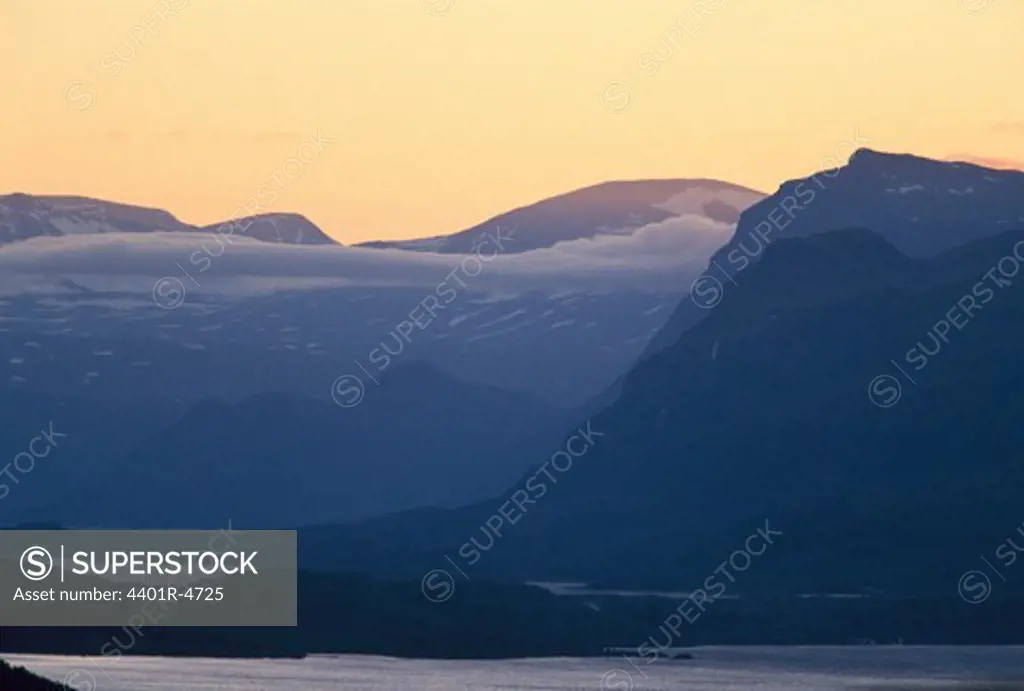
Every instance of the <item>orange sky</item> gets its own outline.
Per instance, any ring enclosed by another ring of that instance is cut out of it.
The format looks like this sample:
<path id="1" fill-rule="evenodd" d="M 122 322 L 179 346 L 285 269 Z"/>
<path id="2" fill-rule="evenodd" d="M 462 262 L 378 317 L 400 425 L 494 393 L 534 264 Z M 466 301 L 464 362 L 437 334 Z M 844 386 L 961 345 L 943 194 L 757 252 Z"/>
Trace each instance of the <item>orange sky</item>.
<path id="1" fill-rule="evenodd" d="M 939 158 L 971 156 L 1013 164 L 1024 159 L 1024 2 L 1016 0 L 353 0 L 0 0 L 0 132 L 0 192 L 79 194 L 166 208 L 187 222 L 206 223 L 226 218 L 261 188 L 266 211 L 300 211 L 342 242 L 454 232 L 510 208 L 602 180 L 652 177 L 715 177 L 772 192 L 780 181 L 816 169 L 859 134 L 875 148 L 914 152 Z M 328 141 L 298 149 L 318 133 Z"/>

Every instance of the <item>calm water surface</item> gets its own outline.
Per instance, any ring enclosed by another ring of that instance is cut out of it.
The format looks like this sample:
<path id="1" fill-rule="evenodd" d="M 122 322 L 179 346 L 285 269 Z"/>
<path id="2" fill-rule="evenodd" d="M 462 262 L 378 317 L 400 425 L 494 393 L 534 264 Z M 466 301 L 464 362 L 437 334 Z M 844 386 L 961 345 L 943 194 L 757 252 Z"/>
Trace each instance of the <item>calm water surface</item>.
<path id="1" fill-rule="evenodd" d="M 79 691 L 305 691 L 328 690 L 381 691 L 413 690 L 434 691 L 506 691 L 512 689 L 559 691 L 593 690 L 608 691 L 639 691 L 756 689 L 761 691 L 855 689 L 875 688 L 893 682 L 926 688 L 958 680 L 1024 680 L 1024 647 L 892 647 L 875 646 L 852 648 L 696 648 L 694 661 L 659 661 L 634 667 L 622 659 L 556 659 L 504 661 L 444 661 L 404 660 L 367 656 L 317 656 L 304 660 L 238 660 L 149 658 L 145 657 L 87 658 L 49 656 L 4 656 L 11 661 L 54 680 L 65 680 Z"/>

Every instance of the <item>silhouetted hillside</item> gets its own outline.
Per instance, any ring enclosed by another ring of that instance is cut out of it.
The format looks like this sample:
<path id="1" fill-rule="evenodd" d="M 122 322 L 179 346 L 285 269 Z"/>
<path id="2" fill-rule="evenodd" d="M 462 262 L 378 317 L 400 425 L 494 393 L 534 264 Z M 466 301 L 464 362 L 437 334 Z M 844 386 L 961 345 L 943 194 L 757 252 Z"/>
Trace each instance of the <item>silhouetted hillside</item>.
<path id="1" fill-rule="evenodd" d="M 4 691 L 69 691 L 68 687 L 39 677 L 20 667 L 13 667 L 0 658 L 0 688 Z"/>
<path id="2" fill-rule="evenodd" d="M 959 246 L 1021 227 L 1024 222 L 1024 172 L 999 170 L 963 163 L 952 163 L 913 156 L 862 149 L 854 153 L 846 166 L 783 183 L 778 191 L 743 211 L 732 239 L 712 256 L 702 282 L 693 284 L 694 300 L 683 300 L 665 326 L 649 345 L 645 357 L 672 345 L 684 333 L 708 314 L 707 306 L 732 299 L 736 283 L 743 284 L 746 271 L 764 257 L 766 248 L 780 239 L 803 237 L 849 228 L 869 228 L 901 252 L 913 257 L 932 257 Z"/>

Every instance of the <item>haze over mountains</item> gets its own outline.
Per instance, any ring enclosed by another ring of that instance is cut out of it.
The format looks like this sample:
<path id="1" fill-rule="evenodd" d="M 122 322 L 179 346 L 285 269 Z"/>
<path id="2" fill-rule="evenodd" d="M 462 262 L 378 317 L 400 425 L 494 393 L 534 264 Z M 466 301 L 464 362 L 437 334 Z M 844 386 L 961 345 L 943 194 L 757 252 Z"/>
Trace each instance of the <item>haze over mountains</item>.
<path id="1" fill-rule="evenodd" d="M 116 398 L 139 387 L 192 402 L 204 396 L 246 396 L 275 389 L 323 399 L 332 381 L 349 369 L 387 367 L 383 358 L 427 361 L 466 380 L 520 390 L 568 407 L 580 405 L 604 389 L 635 360 L 709 256 L 732 232 L 722 209 L 760 197 L 725 185 L 653 182 L 609 186 L 596 188 L 568 195 L 605 210 L 622 208 L 612 216 L 624 219 L 645 209 L 656 222 L 615 228 L 575 203 L 541 201 L 543 224 L 531 225 L 539 212 L 529 207 L 505 217 L 519 225 L 494 225 L 477 234 L 489 243 L 480 257 L 307 243 L 321 237 L 301 217 L 287 217 L 290 234 L 273 235 L 267 228 L 281 228 L 282 216 L 265 216 L 248 226 L 212 226 L 197 232 L 165 213 L 97 203 L 96 221 L 48 200 L 16 199 L 7 215 L 23 240 L 0 250 L 0 297 L 5 320 L 19 327 L 0 326 L 10 357 L 0 364 L 0 378 L 53 395 L 86 386 L 88 395 Z M 559 208 L 581 239 L 563 242 L 553 232 L 542 248 L 524 252 L 517 245 L 537 244 L 557 220 Z M 421 315 L 412 333 L 398 333 L 411 325 L 410 312 Z M 439 302 L 427 316 L 421 303 Z M 247 236 L 260 229 L 259 241 Z"/>
<path id="2" fill-rule="evenodd" d="M 38 472 L 30 489 L 14 492 L 4 505 L 9 519 L 60 520 L 76 525 L 181 526 L 180 506 L 196 503 L 189 525 L 223 521 L 227 506 L 233 519 L 269 526 L 360 518 L 418 506 L 455 506 L 498 491 L 521 474 L 588 402 L 631 365 L 716 247 L 726 240 L 741 207 L 762 195 L 710 181 L 654 181 L 597 186 L 504 215 L 501 223 L 479 227 L 476 254 L 461 255 L 338 246 L 299 216 L 276 215 L 195 229 L 162 212 L 94 201 L 15 196 L 2 199 L 15 241 L 0 249 L 0 377 L 9 382 L 4 407 L 25 424 L 48 415 L 77 442 L 67 451 L 65 472 Z M 350 408 L 340 393 L 355 376 L 366 400 Z M 112 490 L 123 500 L 99 505 L 94 499 Z M 14 447 L 23 432 L 19 424 L 8 431 Z M 159 495 L 131 489 L 160 486 Z M 173 467 L 180 486 L 165 477 Z M 195 472 L 209 480 L 196 487 Z"/>
<path id="3" fill-rule="evenodd" d="M 1019 503 L 1024 480 L 1018 460 L 1021 368 L 1016 352 L 1024 316 L 1024 295 L 986 281 L 990 302 L 944 345 L 925 334 L 1024 238 L 1024 231 L 976 242 L 929 261 L 907 259 L 871 231 L 849 229 L 803 239 L 784 239 L 771 246 L 735 294 L 672 346 L 632 370 L 616 403 L 592 418 L 592 428 L 605 435 L 535 506 L 528 507 L 472 568 L 474 578 L 602 583 L 619 588 L 687 589 L 698 586 L 735 544 L 766 521 L 787 536 L 738 587 L 745 592 L 888 594 L 954 593 L 957 579 L 989 545 L 989 553 L 1019 524 Z M 488 546 L 485 524 L 536 469 L 494 500 L 455 512 L 409 515 L 339 530 L 344 539 L 324 542 L 315 556 L 339 555 L 334 563 L 388 577 L 406 577 L 435 568 L 472 538 Z M 869 385 L 880 374 L 900 375 L 890 362 L 896 359 L 918 383 L 902 380 L 902 399 L 891 409 L 880 408 L 868 397 Z M 918 342 L 934 353 L 919 376 L 903 357 Z"/>
<path id="4" fill-rule="evenodd" d="M 497 228 L 396 247 L 300 247 L 243 239 L 225 247 L 173 310 L 152 304 L 151 284 L 195 248 L 196 233 L 125 234 L 18 241 L 0 251 L 6 291 L 0 311 L 10 385 L 5 401 L 20 429 L 54 409 L 82 432 L 80 448 L 67 444 L 69 473 L 42 466 L 3 504 L 7 520 L 54 518 L 75 525 L 160 527 L 211 523 L 241 516 L 253 527 L 303 527 L 303 566 L 414 583 L 452 558 L 474 581 L 565 581 L 618 589 L 692 590 L 755 530 L 781 533 L 729 594 L 792 600 L 834 593 L 875 604 L 935 597 L 937 613 L 962 607 L 957 580 L 1017 529 L 1024 478 L 1018 462 L 1024 295 L 1017 287 L 1024 250 L 1024 174 L 861 150 L 844 167 L 785 184 L 728 222 L 741 191 L 707 183 L 616 183 L 604 191 L 624 205 L 610 212 L 583 190 L 498 218 L 523 223 L 505 241 Z M 454 274 L 466 280 L 430 327 L 409 315 Z M 552 457 L 574 433 L 592 441 L 564 472 L 552 470 Z M 548 246 L 492 254 L 493 243 L 541 243 L 531 228 L 541 227 Z M 138 422 L 119 432 L 95 419 L 105 413 Z M 1021 579 L 1007 578 L 998 597 L 1019 596 Z M 461 275 L 467 255 L 479 251 L 479 273 Z M 114 504 L 95 501 L 108 490 L 122 498 Z M 814 609 L 809 630 L 829 617 Z"/>
<path id="5" fill-rule="evenodd" d="M 1020 522 L 1018 509 L 1024 486 L 1020 466 L 1019 395 L 1024 294 L 1017 290 L 1019 264 L 1024 257 L 1024 202 L 1024 175 L 862 151 L 829 181 L 829 188 L 806 209 L 830 223 L 790 235 L 787 228 L 760 245 L 714 305 L 684 299 L 674 315 L 701 314 L 670 344 L 640 362 L 625 378 L 618 399 L 589 420 L 603 436 L 542 498 L 488 536 L 487 521 L 537 474 L 547 455 L 501 496 L 457 511 L 401 515 L 352 527 L 311 529 L 317 545 L 306 553 L 309 559 L 396 578 L 443 566 L 443 554 L 468 569 L 461 546 L 476 544 L 472 578 L 601 583 L 620 588 L 690 589 L 698 586 L 746 535 L 768 522 L 785 535 L 737 587 L 744 592 L 857 594 L 864 597 L 939 594 L 955 606 L 958 577 L 977 564 L 979 551 L 990 555 Z M 794 186 L 790 184 L 743 215 L 737 234 L 752 228 L 752 219 L 781 207 Z M 912 193 L 886 192 L 885 183 L 924 186 L 922 203 L 897 201 Z M 961 184 L 937 201 L 933 181 L 951 176 Z M 878 376 L 898 380 L 888 397 L 878 397 Z M 867 212 L 887 220 L 877 228 L 858 228 Z M 976 206 L 974 194 L 1003 202 Z M 864 189 L 887 195 L 875 201 Z M 1019 578 L 1004 593 L 1021 590 Z M 922 219 L 942 219 L 934 228 Z M 919 223 L 919 236 L 906 234 Z"/>
<path id="6" fill-rule="evenodd" d="M 343 411 L 334 403 L 281 393 L 256 394 L 233 403 L 211 399 L 192 406 L 178 420 L 134 446 L 129 452 L 107 458 L 89 474 L 77 474 L 73 485 L 52 488 L 49 497 L 32 507 L 32 515 L 71 524 L 134 529 L 203 528 L 230 520 L 242 526 L 270 528 L 323 521 L 353 520 L 418 506 L 457 506 L 500 491 L 527 469 L 531 460 L 558 441 L 563 428 L 574 416 L 528 396 L 459 381 L 420 363 L 400 367 L 393 376 L 383 380 L 372 401 Z M 66 418 L 62 430 L 71 437 L 82 426 Z M 114 503 L 101 500 L 105 496 L 119 497 Z"/>

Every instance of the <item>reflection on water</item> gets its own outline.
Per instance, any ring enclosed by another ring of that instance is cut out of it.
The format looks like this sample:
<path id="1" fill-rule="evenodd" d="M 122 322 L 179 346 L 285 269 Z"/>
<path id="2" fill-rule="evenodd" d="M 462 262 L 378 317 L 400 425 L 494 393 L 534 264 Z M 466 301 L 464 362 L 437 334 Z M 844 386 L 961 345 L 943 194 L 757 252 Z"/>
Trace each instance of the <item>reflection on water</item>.
<path id="1" fill-rule="evenodd" d="M 765 691 L 893 688 L 930 688 L 945 687 L 951 681 L 1024 679 L 1024 647 L 902 647 L 869 646 L 838 648 L 697 648 L 692 661 L 659 661 L 634 667 L 623 658 L 492 661 L 445 661 L 403 660 L 366 656 L 317 656 L 304 660 L 235 660 L 144 658 L 85 658 L 46 656 L 5 656 L 11 661 L 52 679 L 64 680 L 80 691 L 178 691 L 197 689 L 216 691 L 303 691 L 337 689 L 360 691 L 506 691 L 514 689 L 633 691 L 663 691 L 682 689 L 709 691 L 744 689 Z"/>

